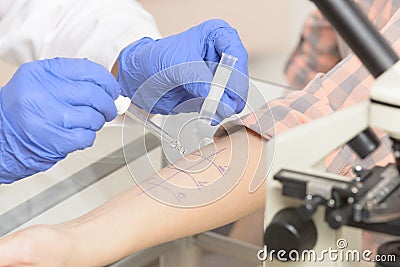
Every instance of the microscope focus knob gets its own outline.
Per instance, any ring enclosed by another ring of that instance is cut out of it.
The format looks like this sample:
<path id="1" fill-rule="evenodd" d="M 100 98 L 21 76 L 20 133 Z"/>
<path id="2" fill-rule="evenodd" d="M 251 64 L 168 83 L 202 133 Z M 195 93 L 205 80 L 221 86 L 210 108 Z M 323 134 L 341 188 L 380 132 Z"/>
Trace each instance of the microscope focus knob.
<path id="1" fill-rule="evenodd" d="M 334 229 L 338 229 L 342 226 L 347 225 L 351 220 L 353 215 L 352 210 L 352 206 L 350 205 L 340 209 L 334 210 L 328 214 L 327 213 L 326 220 L 330 227 Z"/>
<path id="2" fill-rule="evenodd" d="M 314 222 L 310 219 L 304 219 L 299 213 L 298 209 L 294 208 L 287 208 L 280 211 L 276 214 L 267 228 L 264 235 L 264 242 L 268 250 L 274 249 L 276 251 L 283 250 L 287 252 L 294 250 L 301 251 L 313 248 L 317 240 L 317 230 Z"/>
<path id="3" fill-rule="evenodd" d="M 316 211 L 319 205 L 323 204 L 325 201 L 322 197 L 316 196 L 308 200 L 302 205 L 298 208 L 299 210 L 300 215 L 306 220 L 311 219 L 312 216 Z"/>

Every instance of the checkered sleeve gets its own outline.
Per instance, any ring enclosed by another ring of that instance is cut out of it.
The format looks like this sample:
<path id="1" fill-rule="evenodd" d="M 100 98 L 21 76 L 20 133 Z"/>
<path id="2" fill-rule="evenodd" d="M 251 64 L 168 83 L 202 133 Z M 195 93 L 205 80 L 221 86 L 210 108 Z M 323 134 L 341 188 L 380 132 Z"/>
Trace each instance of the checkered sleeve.
<path id="1" fill-rule="evenodd" d="M 287 81 L 293 86 L 302 88 L 310 81 L 314 78 L 317 73 L 326 73 L 332 68 L 344 57 L 350 54 L 351 51 L 344 41 L 337 35 L 332 27 L 323 17 L 319 11 L 314 11 L 306 21 L 302 32 L 300 41 L 288 61 L 285 70 Z M 400 7 L 400 0 L 394 0 L 386 1 L 380 0 L 354 0 L 375 26 L 380 30 L 387 24 L 389 20 L 397 11 Z"/>
<path id="2" fill-rule="evenodd" d="M 318 74 L 303 90 L 294 92 L 284 97 L 273 100 L 256 112 L 248 115 L 243 118 L 241 122 L 242 124 L 263 136 L 267 140 L 280 133 L 297 126 L 310 121 L 332 113 L 368 99 L 369 95 L 369 90 L 374 82 L 372 77 L 355 55 L 349 55 L 326 74 Z M 328 171 L 344 175 L 348 175 L 351 168 L 355 163 L 367 168 L 377 165 L 384 165 L 389 162 L 393 161 L 391 153 L 391 143 L 387 135 L 378 130 L 375 130 L 382 143 L 378 150 L 364 160 L 358 159 L 348 146 L 344 146 L 334 152 L 326 158 L 326 164 Z M 398 11 L 388 24 L 382 31 L 387 39 L 398 53 L 400 50 L 400 11 Z"/>
<path id="3" fill-rule="evenodd" d="M 341 59 L 337 44 L 336 35 L 331 25 L 324 19 L 319 11 L 314 11 L 308 18 L 305 23 L 299 43 L 289 59 L 285 68 L 285 72 L 288 83 L 295 87 L 302 88 L 320 72 L 325 73 L 337 64 Z"/>

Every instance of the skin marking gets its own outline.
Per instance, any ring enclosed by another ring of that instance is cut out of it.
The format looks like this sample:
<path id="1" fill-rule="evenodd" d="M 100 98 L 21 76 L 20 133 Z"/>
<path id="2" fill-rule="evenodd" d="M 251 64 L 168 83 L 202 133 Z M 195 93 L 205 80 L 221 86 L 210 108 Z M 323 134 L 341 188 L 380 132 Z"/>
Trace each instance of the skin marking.
<path id="1" fill-rule="evenodd" d="M 198 181 L 189 171 L 181 169 L 176 167 L 172 165 L 165 167 L 171 170 L 177 171 L 164 179 L 161 179 L 161 177 L 151 177 L 143 181 L 142 184 L 147 184 L 151 186 L 138 194 L 146 193 L 143 191 L 150 191 L 156 188 L 161 188 L 165 190 L 169 193 L 173 195 L 179 202 L 187 198 L 186 194 L 180 192 L 176 194 L 166 186 L 162 185 L 166 182 L 181 173 L 185 175 L 193 182 L 197 189 L 201 190 L 201 187 L 207 186 L 208 182 L 206 181 Z M 230 170 L 230 166 L 222 166 L 218 165 L 213 161 L 209 159 L 221 153 L 227 149 L 223 148 L 218 151 L 208 156 L 204 156 L 200 154 L 196 153 L 192 154 L 199 157 L 201 161 L 197 161 L 192 165 L 186 168 L 189 170 L 205 162 L 209 162 L 213 166 L 219 171 L 221 175 L 225 174 Z"/>

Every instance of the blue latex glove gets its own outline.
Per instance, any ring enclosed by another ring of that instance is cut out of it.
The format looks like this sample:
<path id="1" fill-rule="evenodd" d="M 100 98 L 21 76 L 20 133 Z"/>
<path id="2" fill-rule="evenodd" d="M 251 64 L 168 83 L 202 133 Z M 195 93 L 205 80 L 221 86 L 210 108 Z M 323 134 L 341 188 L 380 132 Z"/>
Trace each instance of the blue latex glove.
<path id="1" fill-rule="evenodd" d="M 185 101 L 195 98 L 205 98 L 208 94 L 216 64 L 210 64 L 210 62 L 218 63 L 223 52 L 238 58 L 234 71 L 228 84 L 229 90 L 225 90 L 220 103 L 215 118 L 217 122 L 243 110 L 247 97 L 249 84 L 247 63 L 248 59 L 247 53 L 238 35 L 237 31 L 221 20 L 209 20 L 182 33 L 157 40 L 149 38 L 144 38 L 134 43 L 123 50 L 118 58 L 119 66 L 118 80 L 122 88 L 122 94 L 131 98 L 136 105 L 150 113 L 170 114 L 183 111 L 173 109 Z M 200 111 L 202 101 L 192 104 L 183 108 L 185 112 Z M 195 81 L 204 81 L 199 83 Z"/>
<path id="2" fill-rule="evenodd" d="M 77 150 L 81 150 L 92 145 L 97 131 L 104 125 L 105 121 L 111 121 L 116 115 L 116 108 L 113 100 L 120 94 L 120 87 L 114 78 L 104 67 L 85 59 L 68 59 L 59 58 L 26 63 L 20 67 L 9 82 L 0 90 L 0 183 L 9 183 L 41 171 L 45 171 L 72 152 Z"/>

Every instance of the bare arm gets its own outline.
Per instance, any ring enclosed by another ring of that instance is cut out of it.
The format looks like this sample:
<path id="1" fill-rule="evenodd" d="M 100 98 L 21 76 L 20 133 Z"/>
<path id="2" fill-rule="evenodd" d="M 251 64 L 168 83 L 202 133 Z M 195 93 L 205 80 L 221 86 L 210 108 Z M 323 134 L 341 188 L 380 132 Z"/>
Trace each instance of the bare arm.
<path id="1" fill-rule="evenodd" d="M 22 259 L 33 266 L 99 266 L 107 264 L 125 256 L 153 245 L 204 231 L 236 220 L 255 211 L 263 205 L 264 193 L 263 187 L 251 195 L 248 190 L 250 182 L 258 169 L 262 172 L 265 168 L 265 161 L 262 157 L 262 146 L 263 142 L 258 135 L 243 129 L 227 137 L 222 138 L 216 141 L 216 146 L 210 145 L 201 150 L 201 156 L 198 151 L 188 157 L 190 162 L 199 162 L 199 158 L 207 158 L 212 159 L 212 165 L 199 172 L 193 172 L 189 177 L 186 171 L 180 171 L 173 167 L 168 167 L 164 169 L 157 175 L 145 181 L 141 186 L 149 193 L 165 202 L 176 199 L 172 193 L 163 186 L 166 178 L 173 186 L 192 188 L 201 191 L 199 186 L 210 185 L 216 178 L 231 179 L 236 179 L 238 174 L 233 171 L 231 159 L 232 144 L 240 142 L 245 146 L 249 147 L 248 162 L 234 162 L 238 166 L 244 166 L 242 177 L 232 191 L 226 194 L 220 199 L 213 202 L 199 207 L 185 208 L 164 204 L 150 196 L 139 187 L 134 187 L 112 200 L 80 218 L 59 225 L 32 227 L 7 237 L 0 241 L 0 266 L 29 266 L 14 263 Z M 48 250 L 56 251 L 49 256 Z M 193 169 L 193 165 L 188 163 L 187 167 Z M 185 198 L 190 198 L 191 194 L 187 194 Z M 225 166 L 222 169 L 214 166 Z M 181 166 L 187 163 L 181 161 Z M 49 261 L 54 257 L 54 262 Z"/>

